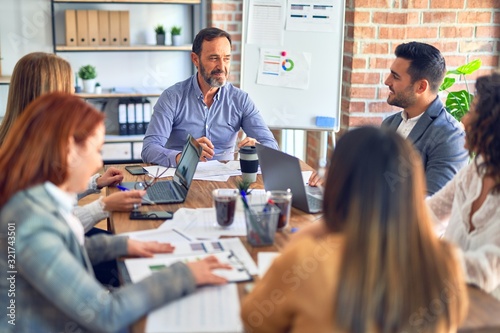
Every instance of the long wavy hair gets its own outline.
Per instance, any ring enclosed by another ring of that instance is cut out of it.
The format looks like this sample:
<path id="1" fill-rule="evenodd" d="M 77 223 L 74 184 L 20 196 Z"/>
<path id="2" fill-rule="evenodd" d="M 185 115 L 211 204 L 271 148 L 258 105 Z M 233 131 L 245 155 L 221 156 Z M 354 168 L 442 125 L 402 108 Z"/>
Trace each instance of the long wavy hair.
<path id="1" fill-rule="evenodd" d="M 56 91 L 69 93 L 73 93 L 72 72 L 70 64 L 65 60 L 53 54 L 41 52 L 34 52 L 24 56 L 16 63 L 11 77 L 7 102 L 6 112 L 0 127 L 0 147 L 4 141 L 7 134 L 15 121 L 21 114 L 29 103 L 39 96 L 46 93 Z"/>
<path id="2" fill-rule="evenodd" d="M 69 143 L 71 136 L 77 144 L 82 144 L 94 133 L 99 124 L 103 123 L 104 115 L 82 99 L 74 95 L 62 93 L 48 93 L 34 100 L 18 118 L 13 125 L 0 149 L 0 207 L 6 203 L 15 192 L 49 181 L 57 185 L 62 184 L 68 178 L 68 163 Z"/>
<path id="3" fill-rule="evenodd" d="M 422 164 L 419 156 L 409 143 L 395 133 L 369 127 L 349 131 L 339 141 L 333 154 L 325 186 L 323 210 L 326 223 L 330 231 L 345 234 L 345 250 L 341 262 L 335 305 L 334 320 L 340 331 L 351 332 L 437 332 L 437 327 L 449 329 L 455 328 L 465 315 L 467 300 L 462 272 L 450 245 L 438 239 L 432 229 L 430 217 L 424 199 L 426 191 Z M 421 309 L 426 309 L 432 316 L 425 317 L 421 314 Z M 449 296 L 442 302 L 443 293 Z"/>
<path id="4" fill-rule="evenodd" d="M 493 193 L 500 193 L 500 73 L 496 72 L 489 75 L 479 77 L 476 81 L 476 94 L 471 112 L 471 117 L 470 124 L 467 128 L 466 137 L 467 146 L 471 154 L 475 154 L 482 157 L 483 161 L 481 164 L 476 157 L 475 162 L 478 167 L 485 175 L 493 178 L 496 184 L 493 189 Z"/>

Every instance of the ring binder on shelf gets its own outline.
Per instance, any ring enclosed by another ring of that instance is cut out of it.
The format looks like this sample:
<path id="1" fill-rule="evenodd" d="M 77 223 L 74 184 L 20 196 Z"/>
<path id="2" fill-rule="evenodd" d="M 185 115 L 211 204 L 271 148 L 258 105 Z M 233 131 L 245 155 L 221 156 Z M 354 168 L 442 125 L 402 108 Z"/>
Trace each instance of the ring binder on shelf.
<path id="1" fill-rule="evenodd" d="M 127 132 L 129 135 L 133 135 L 137 134 L 136 129 L 136 121 L 135 104 L 133 100 L 129 100 L 127 106 L 127 125 L 128 129 Z"/>
<path id="2" fill-rule="evenodd" d="M 118 107 L 118 113 L 119 131 L 119 135 L 126 135 L 128 134 L 127 115 L 127 105 L 121 101 L 120 100 Z"/>

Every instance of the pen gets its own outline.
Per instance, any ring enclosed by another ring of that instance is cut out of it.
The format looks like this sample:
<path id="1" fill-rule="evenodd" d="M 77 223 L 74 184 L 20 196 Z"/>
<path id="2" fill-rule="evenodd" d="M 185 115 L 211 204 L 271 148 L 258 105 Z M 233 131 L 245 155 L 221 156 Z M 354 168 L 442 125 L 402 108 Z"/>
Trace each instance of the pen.
<path id="1" fill-rule="evenodd" d="M 129 191 L 131 190 L 121 185 L 116 185 L 117 188 L 122 191 Z M 155 205 L 156 203 L 152 201 L 151 200 L 144 197 L 142 197 L 142 200 L 152 205 Z"/>

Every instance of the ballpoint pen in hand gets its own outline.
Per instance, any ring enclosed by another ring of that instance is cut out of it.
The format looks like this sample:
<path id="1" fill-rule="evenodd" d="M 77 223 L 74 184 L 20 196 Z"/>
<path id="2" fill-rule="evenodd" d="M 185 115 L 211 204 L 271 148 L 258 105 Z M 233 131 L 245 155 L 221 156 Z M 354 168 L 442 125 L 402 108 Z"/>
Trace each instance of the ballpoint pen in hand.
<path id="1" fill-rule="evenodd" d="M 153 205 L 157 204 L 153 201 L 147 198 L 143 197 L 142 196 L 142 200 L 152 205 Z M 125 187 L 120 185 L 116 185 L 117 188 L 121 191 L 129 191 L 131 190 Z"/>

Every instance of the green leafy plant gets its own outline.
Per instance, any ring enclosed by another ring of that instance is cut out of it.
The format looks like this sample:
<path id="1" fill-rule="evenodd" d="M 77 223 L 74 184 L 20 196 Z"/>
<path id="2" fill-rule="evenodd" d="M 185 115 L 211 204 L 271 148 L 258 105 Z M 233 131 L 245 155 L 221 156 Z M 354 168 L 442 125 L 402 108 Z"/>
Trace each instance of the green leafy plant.
<path id="1" fill-rule="evenodd" d="M 95 67 L 90 65 L 86 65 L 79 68 L 78 75 L 82 80 L 87 80 L 94 79 L 97 77 L 97 73 Z"/>
<path id="2" fill-rule="evenodd" d="M 481 59 L 477 59 L 461 66 L 454 70 L 447 71 L 446 75 L 442 84 L 439 89 L 439 91 L 444 91 L 448 93 L 445 105 L 447 110 L 453 117 L 459 121 L 469 110 L 474 96 L 471 94 L 467 83 L 466 76 L 478 70 L 481 66 Z M 459 79 L 463 79 L 466 89 L 458 91 L 449 91 L 448 89 L 453 86 L 456 82 L 455 76 L 459 76 Z"/>
<path id="3" fill-rule="evenodd" d="M 159 24 L 158 25 L 154 27 L 154 30 L 157 35 L 165 35 L 165 30 L 163 25 Z"/>
<path id="4" fill-rule="evenodd" d="M 244 194 L 250 194 L 252 190 L 250 189 L 249 189 L 252 182 L 243 180 L 240 181 L 238 181 L 237 186 L 237 187 L 240 192 L 243 191 L 246 193 Z"/>
<path id="5" fill-rule="evenodd" d="M 178 26 L 173 26 L 170 31 L 172 36 L 176 35 L 180 35 L 181 33 L 182 27 Z"/>
<path id="6" fill-rule="evenodd" d="M 96 82 L 95 87 L 99 87 L 102 85 L 98 82 Z"/>

